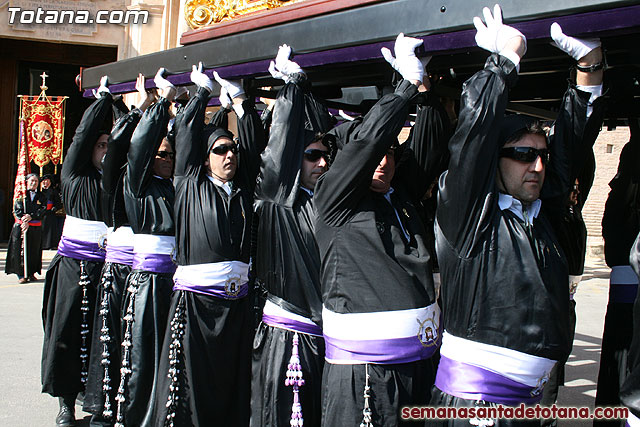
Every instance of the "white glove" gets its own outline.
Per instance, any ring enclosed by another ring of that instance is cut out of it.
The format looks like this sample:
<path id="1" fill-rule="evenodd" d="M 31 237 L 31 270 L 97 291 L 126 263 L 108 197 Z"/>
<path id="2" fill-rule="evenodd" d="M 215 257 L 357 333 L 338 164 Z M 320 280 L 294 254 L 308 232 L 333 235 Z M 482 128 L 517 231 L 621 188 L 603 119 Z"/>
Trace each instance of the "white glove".
<path id="1" fill-rule="evenodd" d="M 503 24 L 502 19 L 502 12 L 500 7 L 497 3 L 494 7 L 493 17 L 489 8 L 483 8 L 483 14 L 486 22 L 486 26 L 479 17 L 474 17 L 473 22 L 477 31 L 475 39 L 478 46 L 492 53 L 497 53 L 506 56 L 518 65 L 520 57 L 514 52 L 509 50 L 503 51 L 508 41 L 515 37 L 521 37 L 525 43 L 525 53 L 526 51 L 526 38 L 521 32 L 514 28 Z M 514 61 L 514 56 L 517 57 L 517 61 Z"/>
<path id="2" fill-rule="evenodd" d="M 273 60 L 270 64 L 269 70 L 272 76 L 275 78 L 283 79 L 287 84 L 291 79 L 292 74 L 303 73 L 303 71 L 299 65 L 289 59 L 292 51 L 288 45 L 284 44 L 279 47 L 278 54 L 276 55 L 275 62 Z"/>
<path id="3" fill-rule="evenodd" d="M 270 73 L 274 78 L 279 79 L 285 80 L 288 78 L 283 73 L 277 70 L 274 61 L 270 61 L 269 71 Z"/>
<path id="4" fill-rule="evenodd" d="M 232 101 L 227 91 L 224 86 L 222 86 L 220 92 L 219 100 L 222 107 L 226 109 L 227 109 L 231 108 L 232 102 Z"/>
<path id="5" fill-rule="evenodd" d="M 580 60 L 594 49 L 600 47 L 601 43 L 599 38 L 591 39 L 579 39 L 565 35 L 563 32 L 561 26 L 555 22 L 550 26 L 550 34 L 553 40 L 552 44 L 568 54 L 576 60 Z"/>
<path id="6" fill-rule="evenodd" d="M 157 88 L 161 90 L 167 89 L 170 88 L 175 88 L 175 86 L 169 81 L 163 77 L 163 76 L 165 72 L 166 71 L 164 67 L 161 67 L 157 72 L 154 78 L 154 82 Z"/>
<path id="7" fill-rule="evenodd" d="M 207 75 L 203 73 L 203 65 L 200 61 L 197 68 L 194 64 L 192 67 L 192 71 L 190 75 L 191 81 L 197 85 L 198 87 L 202 87 L 208 89 L 209 93 L 213 92 L 213 83 L 211 79 Z"/>
<path id="8" fill-rule="evenodd" d="M 107 86 L 108 84 L 108 75 L 107 77 L 106 75 L 102 77 L 100 81 L 100 85 L 98 89 L 93 91 L 94 95 L 96 98 L 100 98 L 102 93 L 109 93 L 110 95 L 110 91 Z"/>
<path id="9" fill-rule="evenodd" d="M 294 74 L 303 72 L 301 68 L 297 63 L 290 60 L 292 50 L 290 46 L 283 44 L 279 49 L 278 53 L 275 59 L 275 64 L 278 70 L 284 74 L 290 76 Z"/>
<path id="10" fill-rule="evenodd" d="M 424 40 L 409 37 L 405 37 L 401 32 L 397 37 L 394 47 L 396 57 L 393 56 L 388 48 L 381 48 L 382 54 L 386 61 L 390 63 L 393 68 L 400 73 L 405 80 L 417 80 L 422 82 L 424 74 L 424 67 L 419 59 L 415 55 L 415 48 L 422 44 Z"/>
<path id="11" fill-rule="evenodd" d="M 237 80 L 227 80 L 220 77 L 218 73 L 215 70 L 213 74 L 215 79 L 231 98 L 236 98 L 244 94 L 244 90 L 242 86 L 241 81 Z M 222 91 L 221 96 L 222 98 Z"/>

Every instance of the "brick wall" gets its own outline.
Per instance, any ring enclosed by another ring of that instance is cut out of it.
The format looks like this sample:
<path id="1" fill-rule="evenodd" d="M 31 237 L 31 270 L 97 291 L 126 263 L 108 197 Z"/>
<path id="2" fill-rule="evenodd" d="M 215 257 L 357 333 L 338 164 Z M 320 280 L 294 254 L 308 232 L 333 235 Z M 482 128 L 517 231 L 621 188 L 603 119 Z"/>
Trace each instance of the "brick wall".
<path id="1" fill-rule="evenodd" d="M 588 231 L 588 249 L 587 256 L 594 258 L 603 258 L 603 247 L 601 223 L 604 207 L 609 191 L 608 183 L 616 174 L 620 153 L 623 147 L 629 141 L 629 131 L 628 127 L 619 127 L 612 131 L 602 130 L 594 146 L 594 152 L 596 160 L 596 169 L 594 185 L 585 204 L 583 211 L 583 215 Z"/>

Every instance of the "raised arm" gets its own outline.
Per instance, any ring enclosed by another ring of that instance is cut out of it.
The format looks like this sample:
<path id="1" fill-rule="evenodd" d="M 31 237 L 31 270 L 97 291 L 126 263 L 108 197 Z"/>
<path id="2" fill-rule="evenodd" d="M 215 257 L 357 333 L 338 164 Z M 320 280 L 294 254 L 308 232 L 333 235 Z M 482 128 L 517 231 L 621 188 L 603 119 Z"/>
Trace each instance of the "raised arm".
<path id="1" fill-rule="evenodd" d="M 430 92 L 426 92 L 424 102 L 418 105 L 416 119 L 398 165 L 395 180 L 401 181 L 410 192 L 413 200 L 417 201 L 421 200 L 431 184 L 446 168 L 448 157 L 447 145 L 452 133 L 451 125 L 446 112 L 435 95 Z"/>
<path id="2" fill-rule="evenodd" d="M 286 84 L 278 94 L 274 109 L 268 145 L 262 154 L 262 160 L 258 183 L 256 187 L 256 199 L 292 206 L 296 196 L 299 174 L 305 143 L 305 134 L 304 93 L 295 81 Z M 300 79 L 304 78 L 304 74 L 300 74 Z"/>
<path id="3" fill-rule="evenodd" d="M 562 202 L 589 157 L 597 133 L 596 129 L 590 129 L 590 134 L 585 134 L 585 129 L 588 117 L 592 114 L 593 104 L 602 92 L 602 70 L 588 72 L 577 70 L 576 85 L 571 84 L 564 96 L 561 108 L 550 134 L 550 162 L 548 166 L 541 198 L 546 199 L 556 198 Z M 550 32 L 556 46 L 574 58 L 584 71 L 584 65 L 602 62 L 602 53 L 599 39 L 578 39 L 565 35 L 558 23 L 553 23 Z M 596 111 L 598 115 L 602 115 L 601 107 Z M 595 123 L 598 129 L 601 124 Z M 598 120 L 597 115 L 593 120 Z"/>
<path id="4" fill-rule="evenodd" d="M 244 92 L 241 81 L 237 81 L 227 80 L 220 77 L 216 71 L 213 76 L 232 100 L 232 105 L 237 117 L 237 123 L 239 146 L 240 162 L 237 174 L 239 174 L 238 178 L 247 184 L 250 191 L 253 191 L 259 170 L 260 160 L 260 156 L 266 145 L 266 139 L 260 118 L 256 111 L 253 99 L 248 99 Z"/>
<path id="5" fill-rule="evenodd" d="M 485 228 L 483 222 L 491 219 L 492 210 L 498 209 L 496 178 L 499 145 L 497 127 L 503 117 L 508 99 L 508 91 L 517 79 L 517 64 L 526 50 L 526 40 L 517 30 L 502 24 L 500 8 L 496 6 L 493 19 L 488 19 L 486 28 L 477 16 L 474 20 L 477 30 L 476 40 L 479 46 L 493 53 L 486 62 L 484 68 L 464 83 L 463 88 L 458 126 L 449 143 L 450 158 L 448 171 L 440 177 L 437 223 L 445 238 L 463 257 L 474 249 Z M 483 15 L 491 17 L 491 13 L 486 7 Z"/>
<path id="6" fill-rule="evenodd" d="M 154 160 L 159 146 L 166 135 L 170 116 L 169 110 L 175 93 L 175 87 L 161 76 L 165 70 L 161 68 L 156 76 L 155 81 L 162 91 L 161 95 L 157 102 L 149 108 L 145 112 L 133 133 L 127 159 L 127 172 L 130 189 L 136 197 L 143 197 L 146 189 L 153 175 Z"/>
<path id="7" fill-rule="evenodd" d="M 352 134 L 351 139 L 337 155 L 329 171 L 319 178 L 314 196 L 316 209 L 325 222 L 338 226 L 348 220 L 352 210 L 358 203 L 361 198 L 369 192 L 373 174 L 378 165 L 389 149 L 397 140 L 397 136 L 405 122 L 408 112 L 408 105 L 410 101 L 417 93 L 417 86 L 404 79 L 392 94 L 384 95 L 365 116 L 362 122 Z"/>
<path id="8" fill-rule="evenodd" d="M 256 188 L 256 199 L 260 201 L 267 201 L 292 207 L 296 197 L 304 148 L 314 136 L 314 132 L 304 130 L 307 119 L 305 112 L 305 94 L 302 87 L 306 82 L 306 76 L 299 66 L 286 58 L 294 65 L 285 64 L 283 68 L 295 71 L 291 76 L 285 76 L 282 72 L 278 72 L 273 61 L 270 70 L 275 77 L 285 78 L 286 85 L 279 91 L 276 100 L 268 103 L 269 120 L 270 124 L 269 141 L 267 147 L 262 154 L 259 178 Z M 280 62 L 284 61 L 283 54 L 279 53 Z M 279 49 L 290 49 L 285 45 Z M 325 129 L 317 129 L 318 133 Z"/>
<path id="9" fill-rule="evenodd" d="M 61 173 L 61 180 L 63 183 L 80 174 L 85 170 L 92 167 L 91 158 L 94 146 L 98 138 L 101 129 L 111 111 L 112 103 L 112 96 L 106 86 L 107 82 L 106 75 L 101 80 L 101 85 L 97 93 L 98 99 L 92 103 L 90 107 L 85 111 L 81 120 L 77 128 L 71 144 L 66 154 Z"/>
<path id="10" fill-rule="evenodd" d="M 174 126 L 176 127 L 176 148 L 175 175 L 176 181 L 183 177 L 197 178 L 202 168 L 206 153 L 204 151 L 202 139 L 203 131 L 205 125 L 204 121 L 206 108 L 211 94 L 212 84 L 208 77 L 202 73 L 202 64 L 200 63 L 198 68 L 193 67 L 192 76 L 199 88 L 196 93 L 189 101 L 176 121 Z M 209 87 L 205 80 L 209 80 Z"/>

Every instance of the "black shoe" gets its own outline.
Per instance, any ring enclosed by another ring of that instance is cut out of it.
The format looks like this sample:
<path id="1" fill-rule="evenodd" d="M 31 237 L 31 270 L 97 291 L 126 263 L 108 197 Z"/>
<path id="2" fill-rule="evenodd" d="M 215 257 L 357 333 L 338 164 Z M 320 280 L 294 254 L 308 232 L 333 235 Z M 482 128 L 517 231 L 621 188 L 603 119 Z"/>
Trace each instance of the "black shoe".
<path id="1" fill-rule="evenodd" d="M 59 412 L 56 418 L 56 427 L 70 427 L 75 426 L 75 413 L 74 408 L 70 408 L 67 404 L 61 403 Z"/>

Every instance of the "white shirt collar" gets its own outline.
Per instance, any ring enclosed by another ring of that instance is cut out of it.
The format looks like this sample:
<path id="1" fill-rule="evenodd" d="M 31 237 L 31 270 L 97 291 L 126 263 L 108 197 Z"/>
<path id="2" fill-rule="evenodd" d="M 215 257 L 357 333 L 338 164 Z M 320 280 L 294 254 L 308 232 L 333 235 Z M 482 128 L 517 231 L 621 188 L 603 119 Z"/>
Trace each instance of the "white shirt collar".
<path id="1" fill-rule="evenodd" d="M 228 196 L 231 195 L 232 190 L 230 181 L 224 182 L 210 175 L 206 176 L 217 186 L 221 188 L 226 192 Z"/>
<path id="2" fill-rule="evenodd" d="M 308 188 L 301 186 L 303 185 L 300 185 L 300 189 L 304 190 L 307 194 L 309 194 L 310 197 L 313 197 L 314 193 L 312 190 L 306 189 Z"/>
<path id="3" fill-rule="evenodd" d="M 538 216 L 541 206 L 541 200 L 537 199 L 533 202 L 531 204 L 527 210 L 526 219 L 522 203 L 517 199 L 508 194 L 500 193 L 498 203 L 501 210 L 509 210 L 515 214 L 516 216 L 527 224 L 532 224 L 534 218 Z"/>

